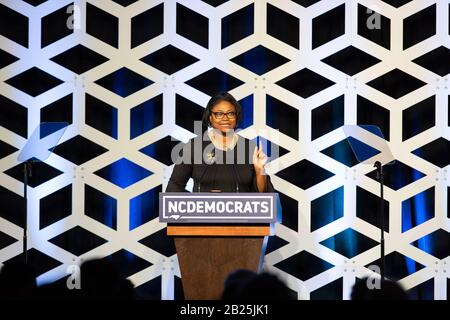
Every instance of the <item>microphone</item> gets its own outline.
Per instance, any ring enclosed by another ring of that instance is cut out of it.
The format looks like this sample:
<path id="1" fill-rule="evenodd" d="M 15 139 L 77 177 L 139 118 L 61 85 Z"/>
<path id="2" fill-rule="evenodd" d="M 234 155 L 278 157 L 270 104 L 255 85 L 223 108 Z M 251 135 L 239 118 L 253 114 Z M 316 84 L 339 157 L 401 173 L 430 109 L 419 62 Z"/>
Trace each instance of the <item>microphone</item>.
<path id="1" fill-rule="evenodd" d="M 236 192 L 239 193 L 239 186 L 240 182 L 239 175 L 236 168 L 236 164 L 234 162 L 232 165 L 236 180 Z"/>
<path id="2" fill-rule="evenodd" d="M 202 173 L 198 181 L 198 192 L 201 192 L 201 182 L 203 179 L 203 178 L 208 170 L 210 165 L 214 164 L 215 162 L 215 154 L 213 150 L 208 156 L 208 160 L 209 160 L 206 167 Z"/>

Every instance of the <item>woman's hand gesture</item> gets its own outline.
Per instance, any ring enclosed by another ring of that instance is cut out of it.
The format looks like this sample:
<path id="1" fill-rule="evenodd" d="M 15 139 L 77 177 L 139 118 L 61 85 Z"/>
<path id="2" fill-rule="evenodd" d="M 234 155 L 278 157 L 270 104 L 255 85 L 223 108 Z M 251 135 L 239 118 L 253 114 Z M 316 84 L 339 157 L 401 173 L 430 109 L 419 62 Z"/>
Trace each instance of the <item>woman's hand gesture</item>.
<path id="1" fill-rule="evenodd" d="M 267 162 L 268 158 L 263 151 L 262 144 L 260 141 L 259 146 L 258 148 L 256 145 L 254 150 L 253 157 L 253 163 L 255 170 L 257 174 L 263 174 L 264 172 L 264 167 Z"/>

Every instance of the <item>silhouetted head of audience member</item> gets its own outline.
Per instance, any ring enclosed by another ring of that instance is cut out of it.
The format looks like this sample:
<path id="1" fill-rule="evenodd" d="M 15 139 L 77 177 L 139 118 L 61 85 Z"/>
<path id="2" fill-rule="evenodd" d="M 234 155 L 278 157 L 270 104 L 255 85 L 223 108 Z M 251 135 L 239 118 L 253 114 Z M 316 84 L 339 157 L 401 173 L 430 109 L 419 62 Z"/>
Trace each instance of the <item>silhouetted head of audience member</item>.
<path id="1" fill-rule="evenodd" d="M 229 274 L 225 282 L 222 298 L 224 300 L 296 300 L 296 297 L 293 292 L 288 288 L 284 282 L 274 275 L 266 272 L 258 274 L 248 270 L 237 270 Z"/>
<path id="2" fill-rule="evenodd" d="M 6 262 L 0 271 L 0 300 L 17 300 L 28 299 L 32 297 L 36 288 L 36 270 L 29 264 L 27 264 L 23 261 L 15 261 L 11 262 Z"/>
<path id="3" fill-rule="evenodd" d="M 362 279 L 357 281 L 353 287 L 351 295 L 351 300 L 409 300 L 409 297 L 407 293 L 397 282 L 385 279 L 381 281 L 367 278 Z M 376 281 L 380 281 L 377 286 Z"/>
<path id="4" fill-rule="evenodd" d="M 239 269 L 230 273 L 225 280 L 224 285 L 224 290 L 222 296 L 222 300 L 230 300 L 234 299 L 235 295 L 236 295 L 238 290 L 242 284 L 244 282 L 251 277 L 255 277 L 257 275 L 255 272 L 245 269 Z"/>
<path id="5" fill-rule="evenodd" d="M 130 281 L 120 276 L 120 275 L 113 263 L 105 259 L 95 259 L 84 262 L 81 266 L 80 270 L 81 282 L 81 294 L 83 299 L 135 299 L 134 286 Z"/>

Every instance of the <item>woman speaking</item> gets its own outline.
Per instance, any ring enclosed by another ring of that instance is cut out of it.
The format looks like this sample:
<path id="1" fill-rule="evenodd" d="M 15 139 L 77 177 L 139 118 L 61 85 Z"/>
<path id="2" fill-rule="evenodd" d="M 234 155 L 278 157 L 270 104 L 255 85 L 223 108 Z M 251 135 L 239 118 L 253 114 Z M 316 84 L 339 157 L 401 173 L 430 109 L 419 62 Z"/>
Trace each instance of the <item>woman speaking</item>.
<path id="1" fill-rule="evenodd" d="M 165 192 L 185 192 L 186 184 L 190 178 L 194 179 L 193 192 L 274 192 L 274 188 L 270 181 L 270 177 L 265 173 L 264 168 L 268 158 L 264 153 L 261 144 L 259 147 L 254 143 L 236 134 L 235 130 L 242 120 L 242 108 L 233 96 L 228 93 L 219 93 L 210 99 L 204 112 L 202 122 L 209 129 L 202 135 L 190 140 L 183 149 L 183 154 L 175 166 Z M 200 150 L 194 146 L 201 146 Z"/>

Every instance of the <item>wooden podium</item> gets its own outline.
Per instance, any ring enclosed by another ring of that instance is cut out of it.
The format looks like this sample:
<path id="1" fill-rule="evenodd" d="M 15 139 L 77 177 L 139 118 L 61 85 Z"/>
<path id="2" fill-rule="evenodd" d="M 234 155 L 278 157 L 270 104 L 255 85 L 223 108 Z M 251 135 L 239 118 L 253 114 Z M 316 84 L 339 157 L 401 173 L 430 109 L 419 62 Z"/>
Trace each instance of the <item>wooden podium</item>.
<path id="1" fill-rule="evenodd" d="M 257 272 L 262 266 L 264 254 L 263 245 L 264 237 L 270 235 L 270 224 L 260 226 L 231 225 L 227 226 L 182 226 L 167 226 L 167 234 L 174 237 L 182 279 L 185 300 L 215 300 L 220 299 L 224 288 L 224 281 L 231 272 L 237 269 L 247 269 Z"/>

